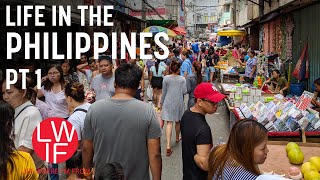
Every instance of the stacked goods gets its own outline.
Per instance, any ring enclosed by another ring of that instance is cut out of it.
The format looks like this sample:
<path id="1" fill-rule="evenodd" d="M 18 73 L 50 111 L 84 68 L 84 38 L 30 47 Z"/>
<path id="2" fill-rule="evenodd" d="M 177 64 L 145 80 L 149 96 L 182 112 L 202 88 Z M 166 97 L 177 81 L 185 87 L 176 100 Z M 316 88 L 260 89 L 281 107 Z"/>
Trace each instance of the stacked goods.
<path id="1" fill-rule="evenodd" d="M 300 128 L 308 132 L 315 131 L 320 131 L 320 122 L 319 113 L 313 110 L 309 109 L 305 111 L 298 109 L 295 104 L 289 101 L 283 102 L 285 103 L 280 102 L 280 101 L 276 103 L 272 101 L 266 104 L 259 101 L 256 103 L 249 102 L 248 104 L 241 104 L 240 109 L 242 113 L 247 118 L 253 117 L 254 118 L 268 129 L 269 132 L 298 132 Z"/>

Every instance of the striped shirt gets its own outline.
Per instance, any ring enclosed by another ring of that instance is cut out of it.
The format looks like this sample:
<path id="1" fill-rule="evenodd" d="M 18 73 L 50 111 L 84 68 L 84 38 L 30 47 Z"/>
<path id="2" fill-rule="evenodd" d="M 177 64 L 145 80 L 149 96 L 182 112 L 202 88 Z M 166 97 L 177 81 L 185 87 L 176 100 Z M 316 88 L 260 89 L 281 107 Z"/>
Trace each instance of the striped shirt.
<path id="1" fill-rule="evenodd" d="M 255 180 L 258 176 L 247 170 L 242 166 L 234 160 L 230 160 L 230 158 L 226 163 L 223 169 L 222 176 L 224 178 L 221 178 L 221 176 L 217 178 L 217 174 L 214 174 L 212 180 L 250 180 Z"/>

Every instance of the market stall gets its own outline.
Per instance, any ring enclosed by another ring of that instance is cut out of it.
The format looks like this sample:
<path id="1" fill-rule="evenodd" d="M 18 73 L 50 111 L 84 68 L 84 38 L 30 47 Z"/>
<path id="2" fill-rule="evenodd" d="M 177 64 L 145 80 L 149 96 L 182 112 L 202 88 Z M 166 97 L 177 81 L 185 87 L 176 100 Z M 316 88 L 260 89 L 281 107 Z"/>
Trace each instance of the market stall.
<path id="1" fill-rule="evenodd" d="M 286 150 L 286 146 L 289 142 L 279 141 L 269 141 L 268 144 L 269 153 L 268 153 L 266 161 L 261 165 L 259 165 L 260 170 L 265 173 L 275 174 L 283 176 L 287 178 L 291 178 L 293 177 L 289 177 L 289 174 L 290 168 L 295 167 L 301 170 L 301 164 L 295 165 L 291 163 L 288 157 Z M 310 160 L 311 157 L 320 156 L 320 144 L 314 143 L 299 143 L 300 142 L 297 143 L 300 149 L 304 156 L 303 162 L 305 163 Z"/>
<path id="2" fill-rule="evenodd" d="M 305 91 L 301 97 L 297 98 L 285 98 L 279 94 L 263 93 L 259 88 L 244 86 L 237 86 L 233 89 L 229 90 L 228 87 L 234 87 L 232 84 L 222 84 L 221 86 L 222 92 L 229 93 L 228 98 L 225 99 L 230 115 L 230 128 L 232 128 L 233 124 L 240 120 L 247 118 L 251 118 L 255 119 L 266 127 L 269 131 L 268 133 L 269 139 L 276 140 L 298 141 L 302 141 L 302 137 L 305 136 L 308 142 L 320 142 L 320 122 L 319 113 L 311 109 L 309 105 L 313 95 L 312 93 Z M 301 133 L 303 129 L 306 133 Z"/>

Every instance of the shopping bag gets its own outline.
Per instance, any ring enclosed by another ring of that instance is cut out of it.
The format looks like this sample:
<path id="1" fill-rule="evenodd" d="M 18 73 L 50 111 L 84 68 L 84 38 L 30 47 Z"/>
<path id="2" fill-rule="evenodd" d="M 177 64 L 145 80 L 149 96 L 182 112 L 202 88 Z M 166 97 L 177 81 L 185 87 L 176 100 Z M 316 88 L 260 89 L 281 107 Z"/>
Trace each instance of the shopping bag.
<path id="1" fill-rule="evenodd" d="M 149 85 L 147 88 L 147 97 L 150 99 L 148 100 L 153 100 L 153 90 L 151 86 Z"/>

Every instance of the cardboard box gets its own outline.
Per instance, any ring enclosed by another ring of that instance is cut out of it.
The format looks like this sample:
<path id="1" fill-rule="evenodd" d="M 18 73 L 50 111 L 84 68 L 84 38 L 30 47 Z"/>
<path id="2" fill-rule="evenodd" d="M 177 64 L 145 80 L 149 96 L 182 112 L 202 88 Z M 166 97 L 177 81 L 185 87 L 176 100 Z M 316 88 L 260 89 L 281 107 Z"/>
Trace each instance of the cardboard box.
<path id="1" fill-rule="evenodd" d="M 259 97 L 263 94 L 262 93 L 261 89 L 256 89 L 255 91 L 255 95 Z"/>

